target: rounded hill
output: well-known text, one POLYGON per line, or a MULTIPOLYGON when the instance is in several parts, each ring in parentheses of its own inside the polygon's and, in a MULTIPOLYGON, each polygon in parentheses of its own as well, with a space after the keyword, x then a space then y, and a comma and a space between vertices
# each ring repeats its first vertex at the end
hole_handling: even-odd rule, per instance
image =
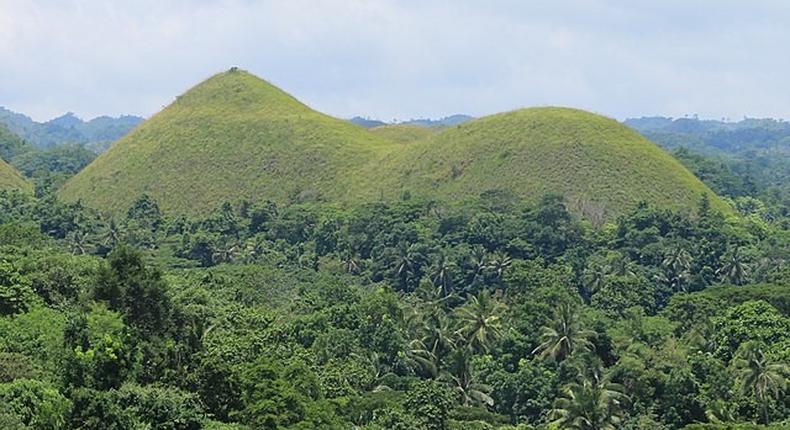
POLYGON ((711 190, 669 154, 631 129, 610 118, 575 109, 547 107, 525 109, 489 116, 448 129, 426 139, 407 146, 407 150, 389 154, 372 174, 378 174, 381 187, 391 195, 409 194, 453 200, 466 199, 491 190, 506 190, 527 199, 534 200, 547 193, 563 194, 575 211, 594 218, 610 218, 642 201, 677 209, 695 208, 703 194, 708 194, 715 208, 727 211, 727 206, 711 190))
POLYGON ((169 106, 125 136, 65 185, 59 194, 67 200, 82 200, 86 205, 116 212, 126 210, 136 198, 145 193, 155 198, 166 211, 191 214, 209 211, 226 201, 269 199, 281 202, 308 199, 344 200, 348 188, 342 185, 349 179, 345 174, 379 157, 381 152, 396 144, 348 122, 316 112, 268 82, 235 68, 214 76, 188 91, 169 106))
POLYGON ((391 126, 370 130, 312 110, 288 94, 247 72, 234 69, 214 76, 195 87, 119 141, 60 189, 61 198, 113 213, 123 213, 142 193, 154 197, 166 212, 190 215, 208 212, 227 202, 268 199, 283 203, 312 200, 339 203, 350 203, 401 198, 404 194, 447 201, 473 199, 489 191, 505 191, 533 201, 549 192, 566 196, 573 211, 594 219, 610 219, 643 200, 664 207, 692 210, 703 194, 710 194, 713 206, 727 211, 727 205, 675 159, 636 132, 614 120, 579 110, 563 108, 534 108, 489 116, 439 131, 421 129, 410 126, 391 126))

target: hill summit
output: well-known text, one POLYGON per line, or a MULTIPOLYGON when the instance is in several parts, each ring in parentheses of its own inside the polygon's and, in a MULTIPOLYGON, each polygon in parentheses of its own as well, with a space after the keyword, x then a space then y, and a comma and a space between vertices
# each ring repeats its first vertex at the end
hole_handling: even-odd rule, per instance
POLYGON ((694 208, 702 194, 709 194, 714 207, 727 208, 721 200, 671 156, 634 131, 612 119, 579 110, 563 108, 533 108, 489 116, 433 132, 399 128, 371 130, 314 111, 280 89, 248 73, 235 68, 212 77, 193 88, 115 144, 63 187, 60 195, 67 200, 81 200, 89 206, 116 212, 126 210, 143 192, 155 198, 166 211, 184 214, 204 213, 227 201, 270 199, 282 202, 317 200, 345 203, 401 198, 406 195, 450 201, 474 199, 484 192, 503 190, 532 201, 549 192, 567 196, 574 210, 590 217, 610 218, 643 200, 670 208, 694 208))
POLYGON ((60 194, 68 200, 82 199, 88 205, 112 211, 125 210, 140 194, 147 193, 157 199, 165 210, 183 213, 196 213, 208 211, 225 201, 268 199, 282 202, 309 199, 345 199, 343 182, 349 179, 345 174, 381 157, 379 153, 395 144, 346 121, 330 117, 312 110, 282 90, 244 71, 233 69, 212 77, 188 91, 167 107, 123 138, 65 185, 60 194))

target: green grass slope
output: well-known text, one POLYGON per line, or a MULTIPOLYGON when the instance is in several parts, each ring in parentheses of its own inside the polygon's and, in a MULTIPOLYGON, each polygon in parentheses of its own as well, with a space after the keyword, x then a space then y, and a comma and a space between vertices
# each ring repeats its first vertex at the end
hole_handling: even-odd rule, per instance
POLYGON ((726 210, 726 205, 670 155, 619 122, 579 110, 559 108, 535 108, 490 116, 437 132, 410 126, 390 126, 371 131, 342 120, 316 112, 279 89, 246 72, 234 70, 216 75, 191 89, 164 110, 129 133, 66 184, 59 193, 67 201, 81 200, 90 207, 121 214, 144 192, 154 197, 165 211, 187 215, 205 213, 228 201, 271 199, 281 203, 315 199, 338 203, 356 203, 384 198, 397 199, 407 190, 411 195, 448 201, 472 199, 489 190, 509 190, 532 201, 549 192, 566 195, 573 210, 597 221, 613 217, 642 200, 665 207, 694 209, 703 193, 711 194, 714 207, 726 210))
POLYGON ((567 197, 572 208, 588 216, 601 219, 610 218, 644 200, 665 207, 690 210, 696 207, 703 192, 711 196, 713 206, 728 212, 726 204, 674 158, 636 132, 612 119, 575 109, 561 108, 532 108, 489 116, 448 129, 430 138, 407 146, 408 150, 390 154, 368 173, 379 178, 376 182, 387 195, 395 196, 407 191, 414 196, 439 197, 445 199, 464 199, 491 190, 509 190, 532 201, 547 193, 560 193, 567 197))
POLYGON ((374 134, 399 143, 409 143, 425 139, 437 133, 437 129, 408 124, 395 124, 391 125, 380 126, 369 129, 374 134))
POLYGON ((153 196, 166 211, 190 214, 206 212, 226 201, 269 199, 281 202, 313 198, 345 201, 348 188, 343 184, 350 179, 347 174, 376 159, 396 144, 351 123, 316 112, 286 93, 247 72, 233 69, 214 76, 191 89, 162 111, 132 131, 65 185, 59 193, 67 201, 82 200, 86 205, 117 213, 126 210, 143 192, 153 196))
POLYGON ((0 190, 5 190, 9 189, 20 190, 26 192, 32 192, 33 188, 31 184, 15 169, 7 163, 0 159, 0 190))

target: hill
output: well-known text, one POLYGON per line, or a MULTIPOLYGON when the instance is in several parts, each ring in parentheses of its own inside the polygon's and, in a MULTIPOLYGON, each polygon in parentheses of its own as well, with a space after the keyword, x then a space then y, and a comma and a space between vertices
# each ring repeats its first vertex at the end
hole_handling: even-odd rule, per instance
POLYGON ((14 189, 32 193, 32 185, 27 181, 24 178, 19 172, 3 160, 0 158, 0 190, 14 189))
POLYGON ((386 125, 375 127, 370 129, 371 132, 380 136, 399 143, 409 143, 425 139, 436 133, 436 129, 416 125, 404 124, 394 124, 392 125, 386 125))
MULTIPOLYGON (((614 120, 579 110, 564 108, 531 108, 486 117, 445 130, 428 139, 408 146, 408 150, 392 154, 376 169, 382 189, 395 196, 408 191, 411 195, 463 199, 491 190, 507 190, 527 199, 536 199, 545 193, 559 193, 565 195, 575 209, 593 218, 610 217, 643 200, 665 207, 684 209, 695 208, 702 194, 715 195, 675 159, 639 134, 614 120)), ((714 206, 726 210, 726 205, 714 196, 714 206)))
MULTIPOLYGON (((86 205, 115 213, 125 211, 141 194, 151 194, 165 211, 187 214, 205 213, 228 201, 271 199, 279 203, 314 201, 346 203, 402 198, 405 194, 448 201, 473 199, 486 192, 504 190, 533 201, 546 193, 560 193, 568 197, 573 209, 595 219, 611 218, 642 200, 673 208, 695 208, 702 194, 714 194, 668 154, 632 130, 611 119, 573 109, 551 108, 528 109, 495 115, 438 131, 400 124, 371 130, 313 111, 288 94, 249 73, 234 69, 214 76, 186 92, 173 103, 130 133, 64 185, 59 194, 68 201, 82 200, 86 205)), ((714 206, 725 209, 724 202, 714 197, 714 206)))
POLYGON ((38 148, 43 149, 62 144, 77 144, 84 145, 97 152, 102 152, 114 141, 122 137, 135 127, 145 120, 136 116, 122 116, 115 118, 107 116, 101 116, 86 122, 69 112, 59 117, 43 123, 37 122, 25 115, 0 107, 0 124, 7 126, 10 130, 38 148))
MULTIPOLYGON (((396 146, 393 142, 374 135, 359 126, 311 110, 288 94, 247 72, 233 69, 212 77, 188 91, 169 106, 120 140, 63 187, 60 195, 67 200, 81 200, 90 206, 114 212, 125 211, 140 194, 147 193, 159 201, 164 210, 180 213, 197 213, 210 211, 225 201, 271 199, 280 202, 327 199, 346 200, 349 188, 345 183, 352 180, 349 173, 381 157, 380 152, 396 146)), ((363 183, 365 178, 352 178, 363 183)))

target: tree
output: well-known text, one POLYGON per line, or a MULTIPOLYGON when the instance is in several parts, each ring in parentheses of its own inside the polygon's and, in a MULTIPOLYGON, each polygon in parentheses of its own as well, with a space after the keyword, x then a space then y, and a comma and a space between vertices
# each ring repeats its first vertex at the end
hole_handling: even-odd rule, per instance
POLYGON ((767 425, 770 421, 769 404, 771 399, 779 399, 781 394, 787 389, 787 379, 790 374, 790 367, 787 363, 770 360, 764 353, 762 346, 755 342, 747 342, 741 346, 740 350, 734 362, 737 378, 741 387, 742 394, 752 395, 760 406, 763 423, 767 425))
POLYGON ((487 263, 487 268, 493 272, 496 279, 498 280, 502 279, 503 275, 507 269, 511 266, 512 260, 507 254, 501 253, 494 253, 493 258, 487 263))
POLYGON ((431 281, 435 287, 439 288, 445 296, 449 295, 452 291, 453 286, 452 271, 455 266, 453 262, 449 260, 444 252, 440 252, 430 270, 431 281))
POLYGON ((746 263, 746 260, 739 247, 734 247, 724 254, 721 260, 721 266, 715 273, 720 276, 722 280, 735 285, 743 285, 748 280, 748 267, 746 263))
POLYGON ((589 340, 595 336, 595 332, 590 330, 582 329, 579 319, 574 306, 568 303, 564 303, 556 310, 554 319, 550 326, 542 326, 540 338, 541 344, 536 347, 531 353, 538 354, 543 358, 550 357, 558 362, 563 361, 575 352, 581 350, 589 350, 593 349, 593 343, 589 340))
POLYGON ((32 429, 51 430, 56 430, 64 428, 71 409, 71 402, 54 387, 46 383, 35 380, 20 379, 7 384, 0 384, 0 405, 4 405, 8 410, 0 412, 6 412, 15 415, 22 423, 32 429))
POLYGON ((462 338, 466 346, 477 352, 484 353, 489 352, 494 343, 502 337, 502 321, 504 314, 507 309, 506 305, 495 298, 487 291, 482 291, 476 296, 468 296, 467 302, 455 311, 458 327, 456 334, 462 338))
POLYGON ((417 383, 408 391, 404 404, 406 408, 416 419, 420 426, 417 428, 428 430, 448 430, 449 413, 454 403, 452 397, 452 395, 446 387, 434 381, 422 381, 417 383))
POLYGON ((551 416, 554 420, 553 424, 561 429, 584 430, 614 430, 619 429, 625 415, 625 407, 629 401, 621 385, 612 383, 596 373, 592 376, 567 385, 562 390, 562 397, 555 401, 551 416))
POLYGON ((686 280, 690 277, 691 255, 684 248, 678 245, 670 249, 664 256, 662 263, 663 272, 659 279, 671 287, 675 291, 687 291, 686 280))
POLYGON ((589 299, 593 294, 602 289, 605 284, 606 278, 610 272, 610 267, 603 263, 592 261, 584 270, 582 276, 582 285, 584 289, 584 296, 589 299))
POLYGON ((20 274, 18 270, 10 263, 5 261, 0 260, 0 316, 13 314, 26 311, 34 303, 36 296, 28 279, 20 274))
POLYGON ((446 382, 457 395, 460 401, 463 406, 470 406, 474 404, 482 404, 488 406, 494 406, 494 399, 489 395, 492 390, 491 386, 477 382, 472 367, 472 355, 471 351, 465 348, 458 348, 449 357, 450 362, 448 368, 441 374, 441 379, 446 382))
POLYGON ((172 309, 169 297, 166 292, 167 286, 159 270, 148 268, 143 261, 141 254, 126 246, 121 246, 111 253, 107 265, 100 270, 94 292, 94 299, 106 302, 110 309, 123 313, 126 321, 130 324, 148 333, 162 333, 167 327, 172 309))
POLYGON ((138 226, 151 231, 155 231, 160 227, 163 222, 163 215, 157 203, 152 197, 147 194, 143 194, 134 202, 127 212, 127 219, 131 221, 135 221, 138 226))

